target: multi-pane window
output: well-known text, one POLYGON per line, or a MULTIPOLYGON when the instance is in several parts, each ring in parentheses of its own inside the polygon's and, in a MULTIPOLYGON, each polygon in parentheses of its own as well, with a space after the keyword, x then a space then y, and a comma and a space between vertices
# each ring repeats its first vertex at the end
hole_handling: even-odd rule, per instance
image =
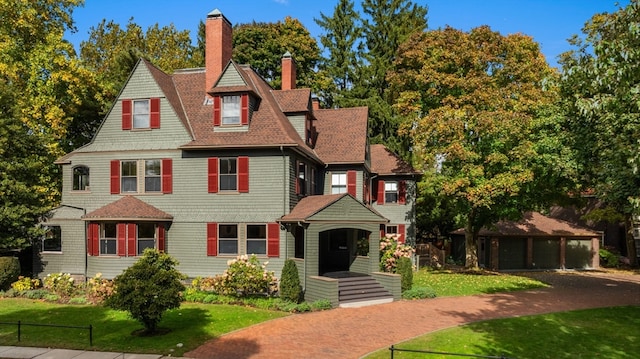
POLYGON ((61 226, 50 225, 45 227, 45 234, 42 241, 42 252, 61 252, 62 249, 61 244, 62 240, 61 233, 61 226))
POLYGON ((100 238, 99 240, 100 252, 101 255, 117 255, 117 227, 116 223, 104 223, 101 225, 100 238))
POLYGON ((237 158, 220 158, 219 167, 219 175, 220 191, 237 191, 237 158))
POLYGON ((219 231, 218 236, 219 237, 218 244, 218 253, 222 255, 226 255, 231 254, 235 255, 238 254, 238 228, 237 224, 220 224, 218 230, 219 231))
POLYGON ((298 162, 297 175, 297 193, 301 195, 306 195, 307 193, 307 167, 305 163, 303 162, 298 162))
POLYGON ((398 202, 398 183, 396 182, 392 182, 388 181, 384 183, 385 189, 385 203, 394 203, 398 202))
POLYGON ((222 125, 236 125, 240 124, 240 116, 241 112, 240 95, 236 95, 232 96, 222 96, 222 125))
POLYGON ((89 168, 85 166, 78 166, 73 168, 73 191, 84 191, 89 190, 89 168))
POLYGON ((150 128, 150 105, 149 100, 133 100, 133 129, 141 129, 150 128))
POLYGON ((385 233, 390 234, 397 234, 398 232, 398 226, 394 225, 388 225, 387 224, 385 233))
POLYGON ((155 248, 156 231, 156 227, 155 223, 139 223, 137 226, 137 254, 142 255, 145 249, 150 248, 155 248))
POLYGON ((137 161, 121 161, 121 192, 137 192, 137 161))
POLYGON ((161 192, 161 160, 145 160, 145 192, 161 192))
POLYGON ((267 229, 265 224, 248 224, 247 227, 247 240, 246 244, 247 248, 246 250, 247 254, 251 254, 262 255, 266 254, 267 250, 267 229))
POLYGON ((345 173, 333 173, 331 179, 331 193, 333 194, 337 194, 346 193, 347 191, 347 174, 345 173))

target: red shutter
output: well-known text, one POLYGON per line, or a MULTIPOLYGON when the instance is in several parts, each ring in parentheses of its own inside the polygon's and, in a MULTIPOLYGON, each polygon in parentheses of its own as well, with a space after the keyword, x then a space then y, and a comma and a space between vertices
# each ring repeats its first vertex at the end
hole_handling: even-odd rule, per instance
POLYGON ((130 100, 122 100, 121 105, 122 103, 122 130, 131 130, 132 126, 132 101, 130 100))
POLYGON ((244 125, 248 125, 249 122, 248 117, 248 94, 245 94, 241 95, 241 124, 244 125))
POLYGON ((160 127, 160 99, 158 98, 151 98, 150 101, 150 127, 153 129, 159 129, 160 127))
POLYGON ((127 255, 131 257, 133 257, 137 255, 136 237, 137 237, 137 225, 134 223, 131 223, 127 224, 127 255))
POLYGON ((398 204, 405 204, 406 202, 406 181, 402 180, 398 182, 398 188, 399 192, 398 197, 398 204))
POLYGON ((382 180, 378 180, 378 184, 377 203, 380 205, 384 204, 385 200, 385 182, 382 180))
POLYGON ((163 252, 165 251, 165 225, 163 224, 159 224, 158 227, 158 234, 157 247, 158 251, 163 252))
POLYGON ((126 224, 124 223, 118 223, 117 226, 117 254, 120 256, 126 256, 126 224))
POLYGON ((248 157, 244 156, 239 156, 237 160, 238 164, 237 171, 238 169, 238 192, 245 193, 249 192, 249 176, 248 161, 248 157))
POLYGON ((216 126, 220 126, 221 124, 221 100, 220 96, 214 96, 213 99, 213 125, 216 126))
POLYGON ((405 243, 406 241, 405 224, 398 224, 398 233, 400 236, 398 240, 399 243, 405 243))
POLYGON ((99 235, 100 231, 98 223, 89 223, 87 232, 87 254, 94 256, 99 256, 99 235))
POLYGON ((386 226, 385 224, 381 224, 380 227, 380 238, 384 238, 386 234, 386 226))
POLYGON ((280 232, 280 227, 278 223, 269 223, 267 226, 267 253, 268 257, 279 257, 280 232))
POLYGON ((172 159, 162 159, 162 192, 166 194, 172 194, 172 159))
POLYGON ((120 192, 120 161, 118 160, 112 160, 111 163, 111 182, 110 186, 111 190, 111 194, 119 194, 120 192))
POLYGON ((217 223, 207 223, 207 256, 217 256, 217 223))
POLYGON ((347 171, 347 192, 354 197, 356 197, 357 193, 356 188, 356 184, 357 174, 355 170, 349 170, 351 171, 347 171))
POLYGON ((208 158, 208 193, 218 193, 218 157, 208 158))

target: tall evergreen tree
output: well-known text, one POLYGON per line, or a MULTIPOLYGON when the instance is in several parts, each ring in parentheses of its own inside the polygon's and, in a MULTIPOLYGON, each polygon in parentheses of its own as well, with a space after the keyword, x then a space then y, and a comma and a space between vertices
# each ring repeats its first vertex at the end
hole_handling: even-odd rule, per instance
POLYGON ((313 20, 325 30, 325 34, 320 35, 320 41, 325 50, 319 68, 323 75, 327 76, 331 79, 330 88, 322 90, 321 96, 327 106, 331 108, 334 104, 334 98, 339 98, 352 88, 354 83, 359 59, 356 51, 362 38, 362 28, 359 14, 354 9, 354 2, 350 0, 339 0, 331 17, 320 12, 320 18, 313 20))

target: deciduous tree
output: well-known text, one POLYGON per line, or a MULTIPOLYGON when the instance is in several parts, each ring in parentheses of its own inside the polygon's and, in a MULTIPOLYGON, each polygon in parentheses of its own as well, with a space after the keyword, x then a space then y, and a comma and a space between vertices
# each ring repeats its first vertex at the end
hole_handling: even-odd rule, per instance
POLYGON ((597 196, 626 218, 627 230, 627 253, 633 261, 636 256, 632 233, 632 216, 640 211, 640 158, 638 148, 640 137, 640 72, 637 67, 640 62, 640 1, 631 0, 627 6, 612 13, 595 14, 585 25, 582 30, 584 38, 574 36, 571 41, 575 48, 561 56, 562 71, 561 94, 566 113, 583 168, 583 181, 594 189, 597 196))
POLYGON ((422 185, 433 186, 428 193, 445 198, 450 210, 462 216, 466 234, 466 267, 478 267, 477 236, 480 229, 500 219, 518 219, 523 211, 538 208, 551 197, 548 192, 564 194, 571 188, 570 175, 547 166, 572 159, 559 160, 564 153, 562 143, 550 141, 543 135, 550 125, 556 123, 548 111, 555 99, 553 88, 544 84, 553 84, 554 74, 539 51, 539 47, 530 37, 519 34, 504 36, 484 26, 473 29, 468 33, 449 28, 416 34, 401 46, 395 65, 396 69, 389 77, 397 109, 407 120, 402 129, 412 137, 413 151, 431 183, 422 185), (549 184, 554 182, 556 187, 549 188, 549 184))

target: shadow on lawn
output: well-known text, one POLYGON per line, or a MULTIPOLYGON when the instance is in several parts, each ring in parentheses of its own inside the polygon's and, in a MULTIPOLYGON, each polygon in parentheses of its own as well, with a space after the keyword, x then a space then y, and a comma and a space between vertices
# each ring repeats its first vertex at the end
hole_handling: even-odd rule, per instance
POLYGON ((132 335, 135 331, 143 328, 141 324, 128 317, 128 313, 115 311, 99 306, 50 306, 46 304, 37 308, 20 310, 4 313, 0 321, 8 322, 73 326, 86 327, 93 326, 93 346, 90 346, 88 329, 49 327, 38 327, 25 325, 21 326, 21 341, 18 342, 17 325, 0 325, 0 345, 32 346, 121 352, 154 353, 166 355, 176 355, 195 348, 203 342, 211 338, 206 329, 211 319, 206 311, 198 308, 183 306, 165 313, 159 327, 170 330, 165 335, 144 337, 132 335))

